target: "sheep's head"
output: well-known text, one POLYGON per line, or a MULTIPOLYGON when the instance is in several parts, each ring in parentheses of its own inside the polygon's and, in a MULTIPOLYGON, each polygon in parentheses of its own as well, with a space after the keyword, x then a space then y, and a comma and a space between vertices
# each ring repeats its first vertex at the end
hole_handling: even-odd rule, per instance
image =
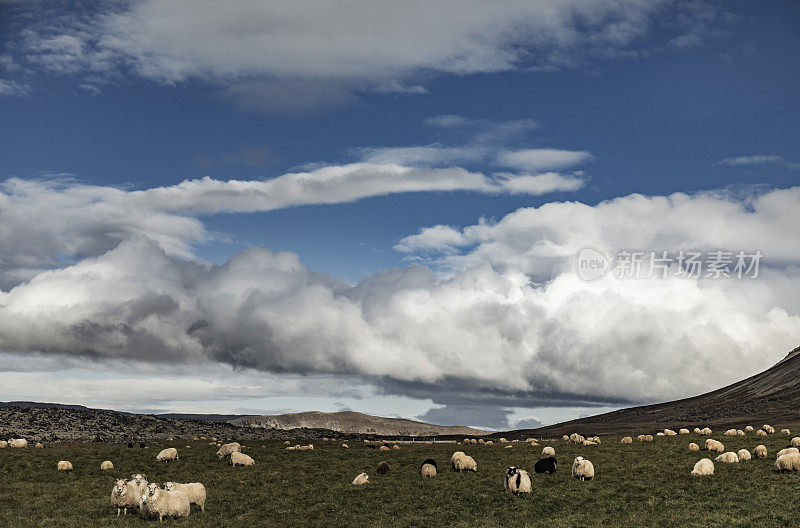
POLYGON ((578 463, 579 463, 583 462, 584 458, 581 456, 579 456, 575 458, 575 462, 578 463))
POLYGON ((166 482, 163 484, 165 492, 166 491, 173 491, 173 487, 174 483, 172 482, 166 482))
POLYGON ((507 476, 511 477, 511 476, 515 475, 518 471, 516 467, 512 466, 509 466, 507 470, 507 476))
POLYGON ((135 482, 137 486, 141 485, 143 483, 147 484, 146 475, 146 474, 141 473, 139 474, 134 474, 131 476, 131 480, 135 482))
POLYGON ((116 479, 115 483, 114 492, 118 495, 123 495, 127 490, 127 485, 128 481, 125 479, 116 479))

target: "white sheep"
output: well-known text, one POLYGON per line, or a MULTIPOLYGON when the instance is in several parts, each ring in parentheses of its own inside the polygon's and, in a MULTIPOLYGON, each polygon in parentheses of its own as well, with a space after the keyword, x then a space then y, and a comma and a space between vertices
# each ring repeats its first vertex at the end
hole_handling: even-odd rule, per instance
POLYGON ((582 481, 593 479, 595 474, 594 467, 591 461, 585 459, 581 456, 577 456, 574 461, 572 468, 572 476, 582 481))
POLYGON ((714 475, 714 465, 712 461, 707 458, 703 458, 695 464, 691 474, 695 476, 699 476, 714 475))
POLYGON ((800 449, 799 451, 798 448, 792 447, 788 448, 786 448, 781 450, 777 452, 776 457, 777 458, 786 454, 795 453, 800 453, 800 449))
POLYGON ((720 442, 713 439, 707 439, 705 443, 705 449, 708 451, 713 451, 721 453, 725 451, 724 445, 720 442))
POLYGON ((751 432, 755 429, 751 426, 749 425, 745 427, 745 431, 747 432, 751 432))
POLYGON ((387 446, 383 445, 378 449, 381 451, 390 451, 390 448, 387 446))
POLYGON ((164 482, 164 490, 169 491, 180 491, 185 493, 191 503, 195 504, 200 507, 201 511, 204 512, 204 506, 206 499, 206 487, 200 482, 190 483, 164 482))
POLYGON ((346 443, 344 443, 340 446, 345 449, 349 449, 349 445, 346 443))
POLYGON ((64 460, 57 462, 57 470, 60 471, 72 471, 73 469, 73 465, 68 461, 62 461, 64 460))
POLYGON ((777 458, 776 463, 776 470, 780 472, 789 471, 800 471, 800 454, 796 453, 790 453, 781 456, 777 458))
POLYGON ((766 437, 767 436, 767 432, 762 429, 759 429, 756 433, 757 437, 758 436, 766 437))
POLYGON ((547 446, 543 448, 542 453, 542 457, 554 457, 556 453, 554 448, 550 446, 547 446))
POLYGON ((732 463, 738 463, 739 459, 737 453, 731 452, 726 452, 715 458, 715 462, 732 463))
POLYGON ((0 449, 4 449, 8 447, 8 442, 4 440, 0 440, 0 449))
POLYGON ((128 508, 134 509, 140 507, 140 501, 141 495, 134 482, 124 479, 117 479, 111 493, 111 504, 117 508, 117 517, 122 510, 126 516, 128 508))
POLYGON ((702 429, 701 430, 700 434, 704 436, 709 436, 712 434, 712 430, 710 428, 706 427, 702 429))
POLYGON ((724 432, 724 436, 736 436, 737 434, 737 433, 736 429, 729 429, 724 432))
POLYGON ((28 444, 27 440, 23 438, 18 438, 20 439, 9 439, 8 442, 8 446, 12 448, 25 448, 29 445, 28 444))
POLYGON ((688 446, 689 451, 698 451, 700 450, 699 446, 695 443, 690 443, 688 446))
POLYGON ((623 437, 620 442, 622 444, 631 444, 632 442, 632 437, 628 436, 624 437, 623 437))
POLYGON ((765 424, 762 428, 765 431, 769 434, 774 434, 775 432, 775 431, 774 427, 765 424))
POLYGON ((695 428, 694 428, 693 432, 696 434, 701 434, 701 429, 697 427, 695 428))
POLYGON ((665 436, 676 436, 677 434, 674 430, 670 429, 664 429, 663 433, 664 433, 665 436))
POLYGON ((746 435, 744 431, 742 430, 737 430, 737 436, 744 436, 746 435))
POLYGON ((176 448, 171 447, 163 450, 156 457, 158 461, 165 461, 178 460, 178 453, 176 448))
POLYGON ((742 449, 738 451, 737 455, 740 461, 748 461, 752 459, 750 452, 746 449, 742 449))
POLYGON ((754 454, 756 458, 765 458, 768 454, 768 452, 766 446, 762 445, 758 445, 754 450, 754 454))
POLYGON ((570 439, 571 438, 567 435, 563 435, 562 437, 562 441, 569 441, 570 439))
POLYGON ((112 462, 108 460, 101 462, 101 464, 100 469, 104 471, 113 469, 114 467, 112 462))
POLYGON ((421 466, 421 476, 428 478, 433 478, 437 475, 437 470, 435 466, 429 463, 426 463, 421 466))
POLYGON ((690 434, 690 433, 689 429, 685 428, 681 428, 680 430, 679 428, 679 434, 682 435, 686 434, 690 434))
POLYGON ((451 459, 450 461, 453 468, 455 467, 455 462, 458 457, 465 455, 465 453, 461 451, 456 451, 451 455, 451 459))
POLYGON ((355 485, 361 485, 365 484, 369 482, 369 478, 367 474, 363 472, 362 472, 353 480, 352 484, 355 485))
POLYGON ((499 444, 500 443, 506 443, 509 441, 506 438, 502 437, 498 439, 499 444))
POLYGON ((463 455, 459 456, 452 462, 454 470, 459 472, 468 471, 477 471, 477 465, 474 459, 470 456, 461 454, 463 455))
MULTIPOLYGON (((392 447, 392 449, 397 450, 401 449, 400 448, 398 444, 394 444, 392 447)), ((477 442, 474 438, 472 443, 474 443, 476 444, 477 442)))
POLYGON ((44 448, 44 445, 42 443, 38 443, 38 442, 35 444, 35 448, 40 448, 38 449, 44 448))
POLYGON ((800 437, 795 437, 791 439, 791 446, 794 447, 800 447, 800 437))
POLYGON ((230 455, 231 466, 254 466, 254 460, 248 455, 241 453, 235 452, 230 455))
POLYGON ((532 486, 530 476, 527 471, 512 466, 507 469, 504 483, 505 489, 510 491, 516 495, 520 493, 531 493, 532 486))
POLYGON ((142 512, 148 517, 156 517, 162 522, 164 517, 188 517, 190 513, 190 501, 186 494, 180 491, 167 491, 159 488, 156 483, 149 483, 146 491, 142 498, 141 505, 142 512))
POLYGON ((233 443, 228 443, 221 446, 217 452, 218 459, 222 459, 228 456, 234 452, 242 452, 241 445, 237 442, 231 442, 233 443))
POLYGON ((486 441, 484 445, 487 446, 491 446, 495 443, 493 441, 489 440, 487 441, 486 441))
POLYGON ((129 482, 133 482, 133 483, 137 488, 138 492, 140 496, 145 493, 148 483, 147 479, 146 474, 142 473, 136 473, 131 475, 129 482))
POLYGON ((656 436, 660 437, 665 436, 665 433, 661 432, 657 432, 656 435, 656 436))

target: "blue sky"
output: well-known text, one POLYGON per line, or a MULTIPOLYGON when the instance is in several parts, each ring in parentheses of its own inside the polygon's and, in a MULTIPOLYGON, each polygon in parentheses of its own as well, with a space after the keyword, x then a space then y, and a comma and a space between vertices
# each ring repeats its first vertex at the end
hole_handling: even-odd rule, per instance
MULTIPOLYGON (((791 199, 764 199, 772 209, 753 219, 753 202, 773 191, 791 192, 800 179, 800 67, 798 63, 800 9, 795 2, 559 2, 501 3, 487 15, 479 4, 435 4, 428 14, 416 14, 412 4, 368 8, 357 3, 328 13, 302 2, 289 9, 234 2, 220 15, 212 3, 196 6, 152 0, 101 7, 93 3, 8 2, 0 10, 0 166, 6 222, 41 223, 35 234, 5 235, 1 310, 36 310, 21 300, 26 287, 37 300, 57 294, 46 273, 113 259, 119 244, 153 242, 175 266, 209 262, 221 265, 250 246, 293 253, 305 269, 324 274, 333 291, 365 309, 361 292, 410 268, 433 291, 454 280, 468 290, 485 279, 467 275, 483 266, 507 280, 522 272, 543 295, 564 276, 561 266, 543 268, 524 237, 499 249, 500 228, 528 209, 574 201, 605 212, 607 201, 637 193, 650 197, 636 234, 605 236, 592 225, 580 227, 582 240, 612 252, 627 237, 656 250, 691 246, 753 249, 754 241, 731 247, 742 226, 775 234, 777 226, 786 229, 791 199), (253 205, 244 195, 221 207, 199 187, 177 211, 165 197, 160 206, 120 205, 128 196, 111 197, 112 190, 143 191, 193 180, 264 182, 295 172, 312 182, 320 172, 366 163, 375 171, 388 164, 419 172, 421 181, 437 182, 449 168, 486 176, 488 182, 407 186, 403 170, 368 193, 372 175, 337 199, 337 183, 310 201, 291 199, 276 206, 253 205), (647 224, 669 216, 656 203, 674 193, 687 193, 701 211, 695 224, 672 234, 666 226, 647 224), (449 236, 484 224, 498 227, 464 245, 395 247, 433 226, 447 226, 449 236), (549 190, 514 187, 546 174, 549 190), (728 217, 727 208, 739 207, 742 219, 728 217), (696 233, 705 229, 719 236, 705 239, 696 233), (396 35, 381 23, 395 19, 396 35), (721 212, 704 204, 713 197, 721 212)), ((598 356, 646 342, 655 356, 672 354, 679 345, 649 334, 602 346, 549 341, 547 329, 511 348, 528 363, 520 380, 480 379, 482 389, 508 395, 490 403, 511 417, 507 423, 467 417, 463 386, 477 379, 468 369, 445 368, 425 354, 437 344, 408 336, 380 344, 388 355, 438 365, 404 377, 389 366, 353 367, 363 356, 308 359, 327 347, 324 336, 312 345, 295 336, 241 345, 247 357, 230 358, 229 343, 177 343, 154 328, 176 322, 155 309, 144 333, 166 352, 153 355, 112 339, 141 374, 153 363, 221 364, 248 369, 256 385, 283 373, 353 377, 367 394, 345 405, 365 411, 426 417, 425 407, 446 409, 427 417, 499 428, 533 415, 547 422, 634 402, 684 396, 754 373, 730 370, 686 385, 662 378, 635 360, 626 365, 634 375, 626 389, 613 390, 599 382, 590 392, 568 389, 571 377, 534 373, 545 349, 564 359, 576 347, 586 354, 574 359, 591 370, 604 362, 598 356), (640 377, 659 390, 641 392, 640 377), (422 399, 416 383, 435 396, 422 399)), ((122 360, 106 343, 67 343, 62 336, 88 324, 124 324, 114 318, 131 295, 89 306, 80 298, 81 320, 69 321, 48 342, 0 332, 0 348, 10 357, 39 358, 46 362, 103 358, 75 379, 103 379, 111 361, 122 360)), ((751 319, 754 331, 768 319, 775 333, 761 343, 722 331, 743 357, 760 357, 760 367, 788 351, 778 347, 797 341, 796 307, 777 293, 797 278, 793 253, 779 255, 780 277, 766 286, 760 313, 736 308, 737 285, 724 286, 732 312, 751 319), (783 310, 789 319, 776 323, 773 310, 783 310)), ((201 401, 160 394, 146 408, 253 409, 243 398, 201 401)), ((306 409, 292 392, 256 399, 263 410, 306 409)), ((365 314, 363 323, 384 340, 405 328, 400 313, 379 316, 394 323, 385 329, 365 314)), ((550 231, 533 238, 569 254, 557 221, 550 231)), ((66 390, 52 397, 97 402, 97 396, 66 390)), ((498 311, 480 322, 502 328, 509 322, 498 311)), ((334 407, 337 397, 323 391, 312 405, 334 407)), ((142 289, 161 296, 171 285, 143 285, 142 289)), ((703 353, 703 367, 719 359, 716 348, 703 353)), ((569 369, 570 362, 554 361, 545 370, 569 369)), ((477 344, 474 353, 506 355, 477 344)), ((631 212, 608 213, 619 225, 631 212)), ((2 399, 42 399, 8 392, 2 399)), ((705 293, 722 286, 695 285, 705 293)), ((299 295, 290 306, 312 302, 299 295)), ((675 308, 686 316, 698 307, 675 308)), ((261 321, 274 332, 276 320, 261 321)))

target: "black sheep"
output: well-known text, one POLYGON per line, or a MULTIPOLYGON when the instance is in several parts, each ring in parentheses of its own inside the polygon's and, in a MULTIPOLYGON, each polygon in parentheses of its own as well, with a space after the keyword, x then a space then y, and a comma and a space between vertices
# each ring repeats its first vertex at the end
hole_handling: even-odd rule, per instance
POLYGON ((551 474, 555 473, 557 465, 557 461, 555 457, 549 457, 538 460, 535 464, 534 469, 535 473, 544 473, 551 474))

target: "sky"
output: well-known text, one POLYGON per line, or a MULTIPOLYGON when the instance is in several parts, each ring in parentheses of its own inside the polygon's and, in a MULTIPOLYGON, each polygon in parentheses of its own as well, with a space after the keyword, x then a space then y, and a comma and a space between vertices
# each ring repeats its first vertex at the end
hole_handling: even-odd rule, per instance
POLYGON ((590 0, 353 2, 164 0, 90 2, 0 1, 0 400, 52 401, 144 412, 266 413, 345 410, 499 429, 548 424, 618 408, 697 395, 766 369, 800 344, 800 34, 800 6, 795 2, 590 0), (694 253, 705 267, 694 275, 684 258, 694 253), (590 255, 601 271, 588 276, 590 255))

